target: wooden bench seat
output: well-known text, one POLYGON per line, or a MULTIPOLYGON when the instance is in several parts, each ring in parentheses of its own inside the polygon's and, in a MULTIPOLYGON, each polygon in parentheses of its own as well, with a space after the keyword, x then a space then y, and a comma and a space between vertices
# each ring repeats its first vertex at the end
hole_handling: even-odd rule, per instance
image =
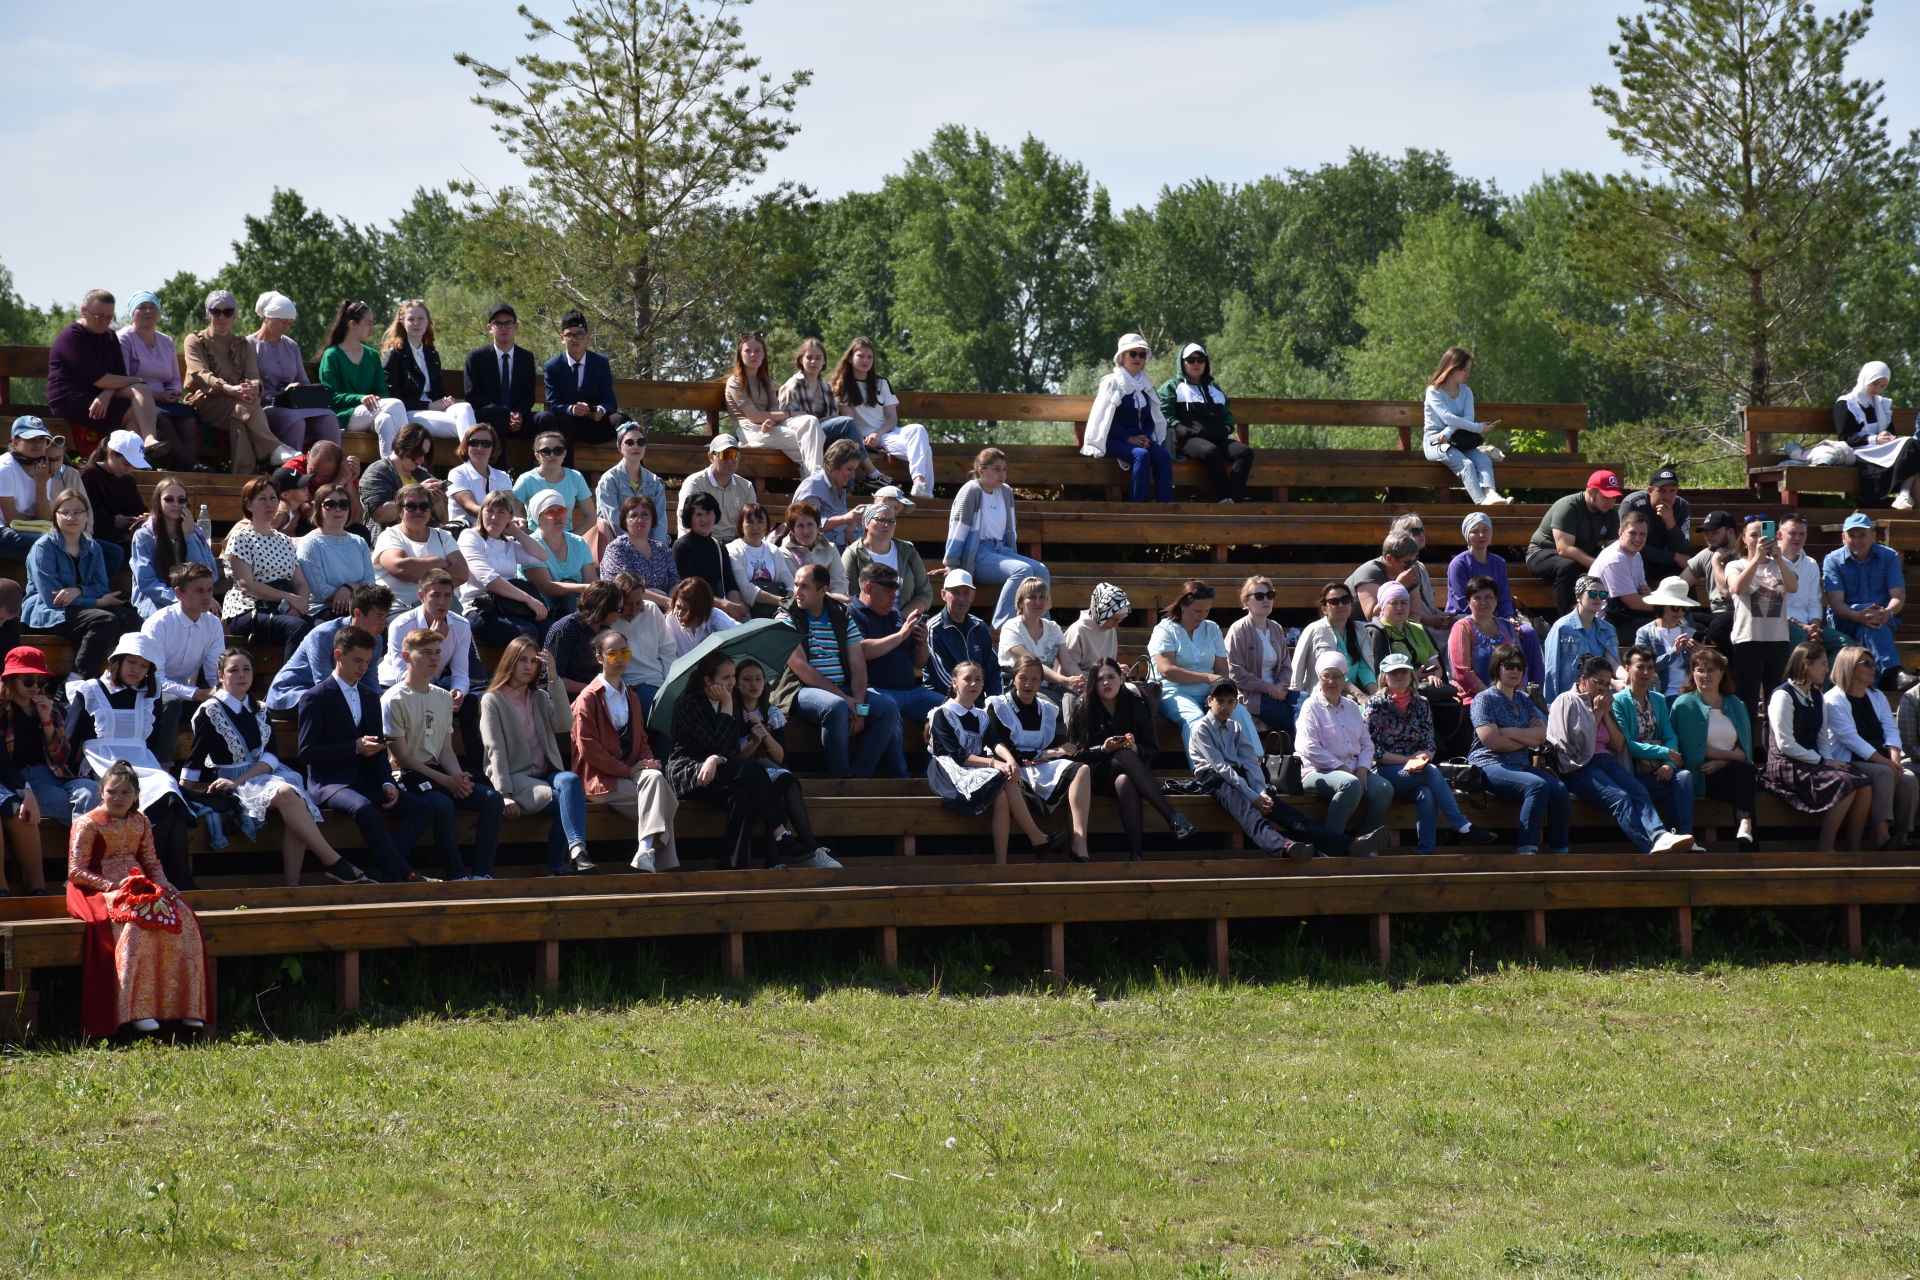
MULTIPOLYGON (((1757 493, 1767 486, 1777 487, 1780 502, 1795 503, 1801 493, 1852 495, 1859 491, 1858 467, 1815 467, 1788 465, 1775 437, 1789 437, 1805 446, 1833 436, 1831 404, 1819 406, 1747 406, 1740 410, 1745 441, 1747 476, 1757 493)), ((1912 408, 1896 408, 1891 412, 1895 428, 1907 423, 1906 435, 1920 411, 1912 408)))

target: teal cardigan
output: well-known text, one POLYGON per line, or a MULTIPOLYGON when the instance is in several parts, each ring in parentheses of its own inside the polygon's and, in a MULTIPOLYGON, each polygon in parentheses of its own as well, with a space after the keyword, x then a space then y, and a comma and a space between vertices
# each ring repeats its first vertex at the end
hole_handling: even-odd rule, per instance
POLYGON ((1614 694, 1614 712, 1621 729, 1631 738, 1629 755, 1634 759, 1650 759, 1669 764, 1668 752, 1680 749, 1665 696, 1655 689, 1649 691, 1649 704, 1652 709, 1657 742, 1643 742, 1633 738, 1634 729, 1638 721, 1637 710, 1631 691, 1623 689, 1614 694))
MULTIPOLYGON (((1691 772, 1696 798, 1705 794, 1706 776, 1701 767, 1705 763, 1709 709, 1695 692, 1678 695, 1671 706, 1671 721, 1682 753, 1684 767, 1691 772)), ((1749 715, 1743 702, 1737 696, 1725 695, 1721 709, 1736 728, 1738 744, 1750 763, 1753 758, 1749 715)))

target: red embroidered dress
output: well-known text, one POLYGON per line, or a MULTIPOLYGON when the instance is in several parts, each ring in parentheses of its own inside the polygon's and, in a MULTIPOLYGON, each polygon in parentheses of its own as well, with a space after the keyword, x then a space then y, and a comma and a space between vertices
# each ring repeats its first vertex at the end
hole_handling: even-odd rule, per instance
POLYGON ((112 818, 104 806, 77 817, 72 825, 67 892, 68 913, 87 925, 83 956, 82 1031, 88 1037, 109 1037, 125 1024, 145 1018, 212 1022, 211 982, 197 917, 172 891, 156 854, 151 824, 137 809, 121 820, 112 818))

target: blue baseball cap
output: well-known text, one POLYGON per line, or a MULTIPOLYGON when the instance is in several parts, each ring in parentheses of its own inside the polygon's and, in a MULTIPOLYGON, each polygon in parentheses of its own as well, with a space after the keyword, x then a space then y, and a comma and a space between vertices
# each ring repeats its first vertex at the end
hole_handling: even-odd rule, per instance
POLYGON ((1843 532, 1859 529, 1875 529, 1875 523, 1868 514, 1856 512, 1846 518, 1843 524, 1843 532))
POLYGON ((51 433, 41 418, 29 414, 15 418, 11 427, 11 439, 21 439, 50 437, 51 433))

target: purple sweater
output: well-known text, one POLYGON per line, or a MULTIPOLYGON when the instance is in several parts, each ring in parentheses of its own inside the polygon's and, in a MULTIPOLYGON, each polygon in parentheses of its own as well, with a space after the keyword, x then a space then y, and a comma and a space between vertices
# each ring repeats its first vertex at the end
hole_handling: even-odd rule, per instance
POLYGON ((1486 564, 1479 564, 1474 561, 1470 552, 1464 550, 1450 561, 1447 576, 1447 595, 1444 611, 1451 614, 1468 614, 1467 589, 1470 580, 1477 576, 1488 576, 1497 584, 1499 597, 1495 615, 1504 618, 1514 617, 1514 612, 1505 559, 1489 550, 1486 564))

